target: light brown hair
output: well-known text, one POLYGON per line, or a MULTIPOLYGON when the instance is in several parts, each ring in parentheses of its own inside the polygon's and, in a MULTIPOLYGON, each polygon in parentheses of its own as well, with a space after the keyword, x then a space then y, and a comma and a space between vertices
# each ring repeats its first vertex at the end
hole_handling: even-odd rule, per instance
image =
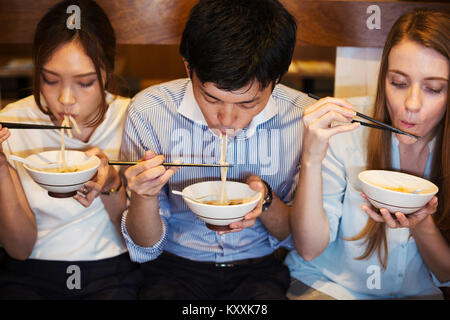
MULTIPOLYGON (((388 58, 392 48, 403 40, 409 40, 437 51, 450 61, 450 17, 448 13, 432 11, 423 9, 419 9, 409 13, 405 14, 396 21, 389 33, 384 48, 381 61, 374 108, 374 118, 387 124, 391 124, 390 116, 387 110, 385 90, 386 86, 386 75, 388 68, 388 58)), ((438 198, 439 202, 437 211, 433 216, 436 224, 446 239, 450 243, 450 117, 449 106, 450 100, 447 95, 446 111, 441 122, 436 127, 437 138, 433 154, 431 179, 439 188, 438 198)), ((365 252, 357 259, 361 260, 370 257, 376 251, 381 265, 386 269, 388 257, 388 247, 385 223, 379 223, 370 218, 366 225, 360 233, 348 240, 357 240, 364 239, 362 243, 366 245, 365 252)), ((367 169, 380 169, 393 170, 391 160, 391 133, 387 131, 370 129, 367 151, 367 169)))

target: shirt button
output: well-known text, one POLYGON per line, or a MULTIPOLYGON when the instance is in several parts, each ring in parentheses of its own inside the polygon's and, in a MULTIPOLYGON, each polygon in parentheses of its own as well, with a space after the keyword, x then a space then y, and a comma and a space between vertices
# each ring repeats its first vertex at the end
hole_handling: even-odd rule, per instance
POLYGON ((402 278, 400 277, 403 277, 403 275, 404 274, 400 273, 399 272, 398 277, 402 278))

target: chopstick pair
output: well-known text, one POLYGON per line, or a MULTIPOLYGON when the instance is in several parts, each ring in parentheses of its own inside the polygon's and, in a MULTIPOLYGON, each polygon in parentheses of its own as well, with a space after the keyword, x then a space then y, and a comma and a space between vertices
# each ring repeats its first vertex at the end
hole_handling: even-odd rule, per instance
MULTIPOLYGON (((233 165, 229 164, 222 164, 224 165, 218 164, 203 164, 183 163, 162 163, 163 166, 170 166, 191 167, 233 167, 233 165)), ((111 160, 107 162, 110 165, 135 165, 142 161, 123 161, 111 160)))
POLYGON ((11 129, 72 129, 72 127, 64 126, 44 125, 34 124, 22 123, 4 122, 0 122, 0 123, 3 128, 5 127, 11 129))
MULTIPOLYGON (((420 137, 407 132, 401 130, 386 124, 356 111, 356 116, 367 120, 375 123, 377 124, 373 124, 353 119, 352 122, 357 122, 364 126, 379 129, 391 131, 397 133, 406 135, 412 137, 416 139, 420 138, 420 137)), ((318 97, 308 92, 308 96, 316 100, 320 100, 320 97, 318 97)))

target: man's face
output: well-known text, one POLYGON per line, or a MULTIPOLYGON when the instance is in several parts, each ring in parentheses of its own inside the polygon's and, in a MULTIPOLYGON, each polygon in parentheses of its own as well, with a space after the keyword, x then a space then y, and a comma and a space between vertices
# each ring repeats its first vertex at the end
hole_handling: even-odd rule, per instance
POLYGON ((272 91, 272 86, 270 85, 261 90, 258 82, 254 81, 242 88, 234 91, 228 91, 217 88, 215 84, 211 82, 202 83, 193 72, 191 77, 194 95, 197 102, 210 129, 214 130, 220 130, 221 134, 233 135, 248 126, 252 119, 264 109, 270 98, 272 91))

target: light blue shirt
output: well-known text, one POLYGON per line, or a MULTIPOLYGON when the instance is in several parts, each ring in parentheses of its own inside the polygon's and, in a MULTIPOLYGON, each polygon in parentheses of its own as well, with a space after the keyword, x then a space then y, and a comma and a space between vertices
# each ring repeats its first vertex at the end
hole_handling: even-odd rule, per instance
MULTIPOLYGON (((121 158, 125 160, 139 160, 147 149, 165 156, 166 161, 176 161, 202 163, 220 163, 220 138, 210 130, 194 97, 191 81, 185 78, 145 89, 133 99, 129 108, 123 136, 121 158)), ((187 186, 201 181, 220 180, 220 168, 180 168, 164 188, 159 196, 160 214, 164 227, 163 234, 159 242, 152 247, 146 248, 138 246, 133 242, 126 229, 126 212, 123 216, 122 229, 132 260, 139 262, 144 262, 154 259, 164 250, 185 258, 198 261, 223 262, 259 257, 270 254, 280 246, 292 247, 292 241, 290 237, 280 242, 268 232, 258 218, 254 226, 238 232, 221 235, 207 228, 204 223, 191 212, 180 196, 172 194, 170 190, 181 190, 187 186)), ((291 201, 296 188, 295 181, 301 152, 302 130, 301 120, 303 108, 315 101, 304 94, 282 85, 277 84, 267 105, 251 122, 244 130, 229 140, 226 161, 235 166, 228 169, 227 179, 244 182, 249 175, 256 174, 269 183, 278 197, 287 203, 291 201)))
MULTIPOLYGON (((367 137, 368 129, 361 127, 354 131, 334 136, 330 141, 328 153, 322 164, 323 190, 323 204, 329 220, 330 228, 330 243, 326 250, 319 256, 308 262, 301 258, 295 250, 291 251, 286 258, 285 262, 291 272, 291 276, 318 290, 338 299, 367 299, 400 298, 410 296, 443 295, 433 281, 432 276, 422 260, 415 242, 408 228, 395 229, 385 228, 388 242, 388 259, 386 271, 381 268, 376 251, 370 258, 363 260, 355 260, 366 250, 362 240, 354 241, 343 240, 354 236, 360 232, 366 224, 368 217, 366 213, 360 209, 361 204, 366 202, 361 196, 361 187, 358 178, 359 172, 365 170, 367 137)), ((400 169, 400 160, 397 137, 393 133, 391 149, 393 168, 400 169)), ((425 176, 430 176, 433 141, 429 145, 431 153, 426 168, 425 176)))

